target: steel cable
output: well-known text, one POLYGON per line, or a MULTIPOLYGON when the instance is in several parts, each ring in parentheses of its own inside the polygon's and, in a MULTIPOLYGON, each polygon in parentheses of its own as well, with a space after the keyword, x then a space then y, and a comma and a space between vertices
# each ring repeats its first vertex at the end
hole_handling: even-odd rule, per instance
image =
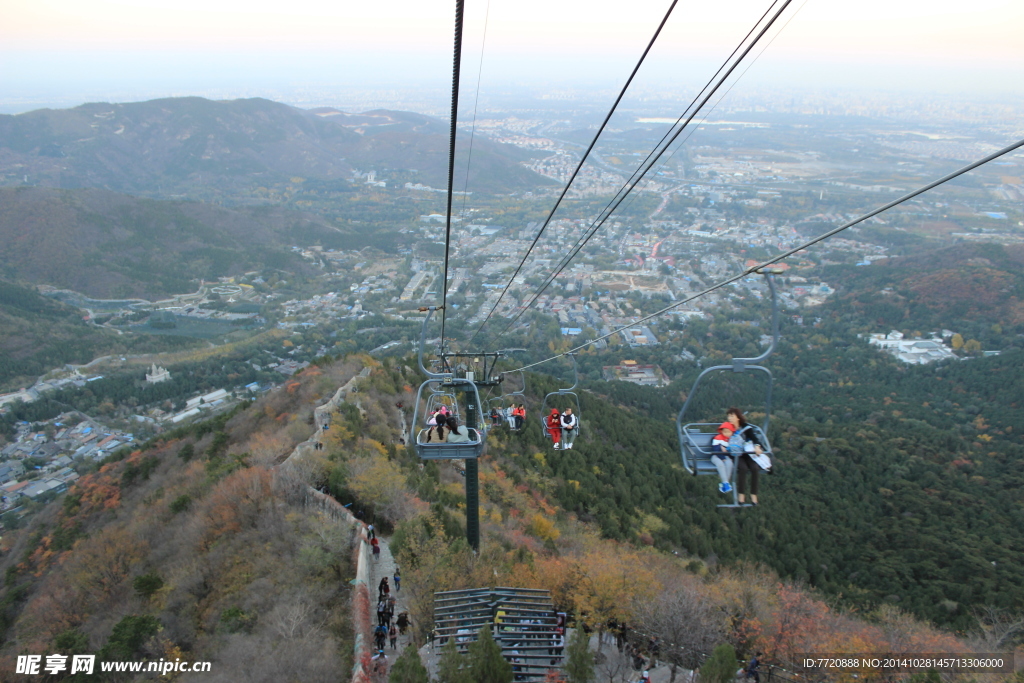
POLYGON ((562 265, 553 273, 548 278, 527 304, 521 307, 519 311, 498 335, 499 337, 509 331, 522 316, 536 301, 614 212, 687 127, 697 114, 734 71, 790 4, 793 0, 784 0, 782 4, 749 44, 718 79, 718 81, 690 113, 669 140, 653 157, 642 171, 633 175, 615 196, 606 211, 586 231, 584 237, 562 261, 562 265))
POLYGON ((645 323, 670 311, 777 263, 802 250, 806 249, 843 231, 964 174, 1024 146, 1024 138, 977 161, 963 167, 848 222, 768 260, 747 268, 738 274, 711 286, 681 301, 674 303, 627 326, 621 327, 604 335, 588 340, 583 344, 540 361, 526 365, 508 372, 522 371, 579 351, 597 342, 611 337, 629 327, 645 323))
POLYGON ((668 9, 627 80, 604 119, 582 157, 559 196, 540 229, 532 242, 492 308, 470 339, 470 343, 476 338, 495 312, 553 217, 576 178, 622 99, 675 8, 678 0, 672 0, 668 9))
POLYGON ((447 309, 446 303, 448 286, 448 277, 451 241, 451 215, 453 195, 457 117, 461 60, 462 37, 464 8, 464 0, 456 0, 456 9, 453 66, 450 131, 447 197, 445 249, 442 286, 441 325, 441 348, 443 352, 445 345, 445 324, 447 309))

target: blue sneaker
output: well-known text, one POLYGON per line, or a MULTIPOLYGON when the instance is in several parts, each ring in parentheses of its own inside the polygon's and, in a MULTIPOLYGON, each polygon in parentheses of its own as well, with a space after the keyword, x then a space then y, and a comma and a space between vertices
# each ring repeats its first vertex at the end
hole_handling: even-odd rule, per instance
POLYGON ((725 482, 719 483, 718 490, 722 493, 729 493, 733 490, 730 484, 725 482))

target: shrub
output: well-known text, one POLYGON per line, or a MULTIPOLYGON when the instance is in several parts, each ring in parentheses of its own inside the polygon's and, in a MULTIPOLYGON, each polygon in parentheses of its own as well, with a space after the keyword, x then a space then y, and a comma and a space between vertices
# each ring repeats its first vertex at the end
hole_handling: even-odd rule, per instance
POLYGON ((164 583, 161 577, 154 573, 149 573, 135 578, 133 582, 133 586, 137 593, 148 598, 163 587, 164 583))

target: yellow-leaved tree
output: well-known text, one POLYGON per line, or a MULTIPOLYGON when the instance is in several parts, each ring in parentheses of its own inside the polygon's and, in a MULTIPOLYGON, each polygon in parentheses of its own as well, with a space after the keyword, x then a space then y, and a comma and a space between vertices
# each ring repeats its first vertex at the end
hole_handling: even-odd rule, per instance
POLYGON ((415 509, 415 504, 408 491, 406 477, 397 464, 377 452, 353 458, 345 463, 347 474, 346 483, 348 487, 359 499, 372 506, 378 514, 391 523, 395 524, 409 517, 415 509))
POLYGON ((587 623, 602 632, 608 620, 632 621, 631 606, 652 596, 661 589, 656 577, 639 553, 622 549, 618 552, 609 552, 609 548, 605 547, 589 551, 578 565, 583 574, 583 579, 580 583, 577 604, 587 615, 587 623))

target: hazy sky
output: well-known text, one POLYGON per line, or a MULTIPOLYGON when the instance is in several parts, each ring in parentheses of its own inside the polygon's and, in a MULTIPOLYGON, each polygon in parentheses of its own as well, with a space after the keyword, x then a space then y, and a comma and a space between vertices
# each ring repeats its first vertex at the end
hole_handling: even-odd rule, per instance
MULTIPOLYGON (((269 96, 304 89, 328 100, 331 89, 443 87, 450 77, 453 1, 391 0, 387 3, 304 0, 0 0, 0 110, 21 111, 48 103, 68 105, 95 99, 131 100, 170 95, 269 96)), ((871 88, 907 91, 1021 96, 1024 86, 1024 1, 1014 0, 793 0, 773 41, 743 80, 748 87, 871 88)), ((667 0, 470 0, 467 4, 463 82, 475 87, 486 18, 482 95, 514 84, 560 88, 610 87, 623 81, 668 5, 667 0)), ((680 1, 637 86, 643 89, 686 87, 703 81, 767 8, 768 0, 680 1)))

